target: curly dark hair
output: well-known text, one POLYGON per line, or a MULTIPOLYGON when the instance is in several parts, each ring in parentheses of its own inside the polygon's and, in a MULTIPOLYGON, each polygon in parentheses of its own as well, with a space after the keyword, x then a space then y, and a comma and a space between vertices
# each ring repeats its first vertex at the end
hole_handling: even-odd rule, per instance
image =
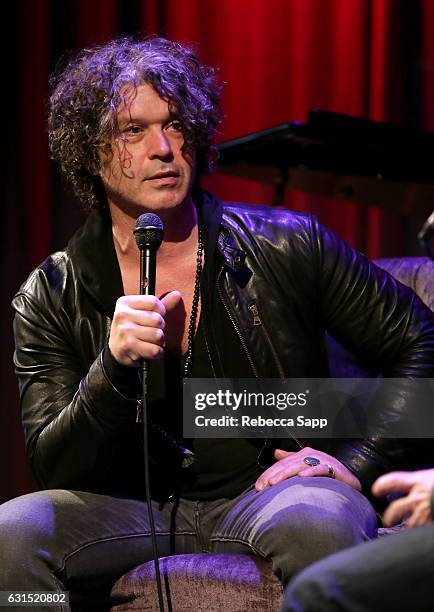
POLYGON ((64 176, 71 182, 75 192, 87 208, 104 206, 105 200, 104 192, 98 172, 101 165, 99 153, 101 145, 111 143, 119 134, 117 120, 117 110, 123 101, 122 91, 128 86, 136 88, 144 82, 150 84, 161 98, 168 100, 170 112, 175 109, 181 123, 184 137, 184 152, 196 152, 197 175, 209 172, 216 155, 214 140, 215 131, 222 119, 220 104, 221 86, 216 77, 214 69, 201 65, 192 49, 160 37, 151 37, 140 41, 124 36, 105 45, 80 51, 76 57, 69 61, 66 67, 51 78, 52 91, 48 121, 50 151, 53 158, 59 162, 64 176))

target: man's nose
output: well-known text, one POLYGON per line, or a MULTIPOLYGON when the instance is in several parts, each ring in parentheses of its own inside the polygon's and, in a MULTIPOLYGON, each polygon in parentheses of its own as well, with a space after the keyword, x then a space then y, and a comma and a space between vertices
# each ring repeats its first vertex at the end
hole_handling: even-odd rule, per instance
POLYGON ((151 132, 148 136, 148 155, 150 159, 157 158, 161 158, 165 159, 172 156, 172 150, 170 142, 167 137, 164 130, 157 129, 151 132))

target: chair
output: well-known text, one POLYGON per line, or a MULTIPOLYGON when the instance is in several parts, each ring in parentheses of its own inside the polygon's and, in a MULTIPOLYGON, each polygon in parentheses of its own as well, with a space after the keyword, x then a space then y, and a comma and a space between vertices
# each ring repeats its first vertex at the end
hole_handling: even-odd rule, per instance
MULTIPOLYGON (((238 554, 191 554, 161 558, 160 565, 167 609, 176 612, 245 612, 250 609, 259 612, 279 612, 282 598, 282 585, 272 571, 270 562, 261 558, 238 554)), ((153 562, 147 562, 133 569, 124 575, 117 581, 112 590, 112 595, 127 598, 130 602, 112 606, 111 611, 141 610, 157 612, 159 608, 155 582, 153 562)), ((434 261, 422 256, 421 258, 404 258, 382 259, 375 262, 380 267, 388 271, 403 283, 411 287, 434 312, 434 261)), ((341 375, 363 375, 362 370, 353 356, 337 344, 333 339, 329 339, 329 353, 332 371, 341 375)), ((379 529, 379 535, 387 535, 395 530, 379 529)))

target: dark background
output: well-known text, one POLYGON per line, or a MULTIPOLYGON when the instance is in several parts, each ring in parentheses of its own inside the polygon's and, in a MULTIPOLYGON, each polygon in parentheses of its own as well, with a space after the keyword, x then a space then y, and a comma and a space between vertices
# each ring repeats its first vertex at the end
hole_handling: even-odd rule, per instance
MULTIPOLYGON (((434 132, 434 0, 197 0, 20 0, 9 4, 9 20, 3 22, 3 143, 4 161, 1 165, 3 196, 0 250, 2 281, 0 316, 2 345, 0 370, 2 397, 0 416, 1 441, 0 448, 0 502, 35 488, 26 468, 13 361, 11 297, 30 271, 52 251, 62 247, 83 218, 80 207, 61 180, 49 158, 45 122, 49 75, 65 52, 106 41, 118 34, 160 34, 195 45, 202 60, 217 67, 225 86, 223 101, 227 117, 219 135, 219 142, 288 121, 305 121, 310 108, 317 107, 434 132)), ((393 211, 287 190, 285 205, 295 209, 315 212, 323 222, 371 257, 420 254, 415 236, 421 220, 414 215, 404 218, 393 211)), ((254 203, 271 202, 274 188, 255 181, 229 178, 217 174, 206 180, 206 186, 223 198, 254 203)))

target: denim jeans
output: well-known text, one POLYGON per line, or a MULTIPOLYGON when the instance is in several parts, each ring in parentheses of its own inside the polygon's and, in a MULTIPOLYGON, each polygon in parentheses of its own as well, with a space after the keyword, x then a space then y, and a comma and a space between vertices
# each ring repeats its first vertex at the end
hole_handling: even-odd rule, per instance
POLYGON ((434 524, 430 523, 420 527, 408 529, 338 553, 311 566, 294 578, 287 590, 282 612, 315 612, 319 610, 326 612, 387 612, 406 611, 429 612, 433 611, 434 591, 433 569, 434 555, 434 524))
MULTIPOLYGON (((235 498, 210 501, 173 500, 162 505, 152 503, 160 557, 174 554, 204 552, 237 552, 259 555, 272 561, 274 571, 284 584, 297 572, 314 561, 341 549, 374 537, 376 533, 376 515, 369 501, 360 493, 339 481, 322 477, 308 478, 294 477, 258 492, 251 487, 235 498)), ((0 590, 38 590, 53 591, 66 590, 84 597, 108 588, 120 575, 153 557, 146 503, 140 500, 68 490, 46 490, 13 499, 0 506, 0 590)))
POLYGON ((376 612, 395 612, 399 611, 432 612, 434 605, 434 583, 433 576, 434 554, 434 522, 420 527, 407 529, 399 533, 382 537, 378 539, 335 554, 319 562, 304 570, 291 581, 286 592, 282 612, 376 612))

